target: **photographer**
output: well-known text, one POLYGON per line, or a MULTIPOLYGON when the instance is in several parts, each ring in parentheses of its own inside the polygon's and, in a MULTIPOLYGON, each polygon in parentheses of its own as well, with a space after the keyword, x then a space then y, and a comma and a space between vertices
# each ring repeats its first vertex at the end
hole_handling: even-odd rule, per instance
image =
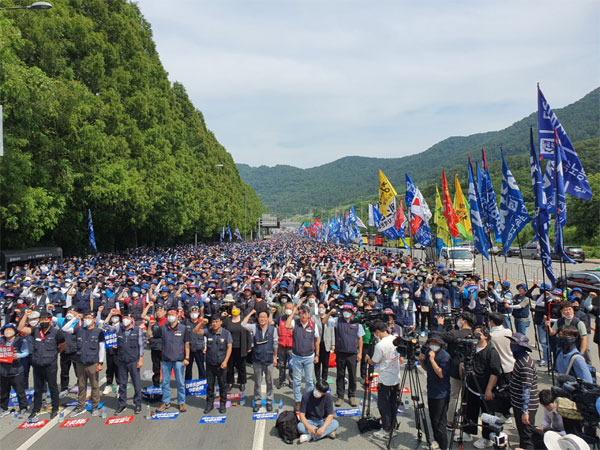
POLYGON ((483 325, 486 323, 488 314, 491 309, 491 306, 488 295, 488 292, 481 290, 475 296, 469 303, 465 310, 471 312, 475 317, 475 321, 477 325, 483 325))
POLYGON ((425 367, 427 374, 427 393, 429 414, 434 437, 438 444, 440 449, 444 450, 448 448, 448 438, 444 421, 446 418, 450 396, 450 380, 451 358, 449 354, 442 348, 444 341, 439 333, 433 333, 428 336, 427 346, 419 356, 419 362, 425 367))
POLYGON ((374 433, 374 436, 383 439, 388 439, 390 434, 396 426, 396 420, 398 404, 399 384, 399 375, 401 364, 403 364, 403 359, 398 353, 394 344, 395 337, 389 334, 387 326, 383 321, 375 321, 371 327, 371 331, 375 336, 378 341, 375 347, 373 358, 365 354, 365 358, 368 364, 373 365, 379 364, 379 379, 377 405, 380 413, 382 425, 382 429, 374 433))
POLYGON ((576 344, 580 333, 579 329, 572 325, 562 327, 559 332, 557 341, 558 349, 558 354, 555 363, 555 368, 558 374, 564 374, 574 376, 582 381, 592 383, 593 381, 590 370, 583 356, 578 350, 576 344))
MULTIPOLYGON (((474 336, 479 335, 479 340, 476 347, 472 362, 473 366, 473 372, 467 375, 465 392, 467 405, 466 416, 470 425, 464 426, 464 432, 473 435, 477 435, 477 423, 481 411, 493 414, 492 408, 493 390, 496 385, 499 376, 502 370, 501 365, 500 358, 496 350, 489 344, 490 334, 487 327, 476 327, 474 336)), ((472 444, 477 448, 484 448, 490 445, 489 439, 490 427, 484 422, 482 429, 482 437, 472 444)), ((463 438, 464 440, 469 441, 471 437, 463 438)))
MULTIPOLYGON (((458 318, 458 329, 449 331, 443 334, 442 338, 447 345, 447 350, 451 357, 450 381, 451 391, 450 399, 447 414, 447 422, 450 427, 453 423, 456 406, 461 385, 461 378, 459 368, 462 361, 462 357, 458 351, 458 341, 472 335, 472 329, 474 326, 474 318, 472 314, 467 312, 462 312, 458 318)), ((438 322, 442 326, 444 323, 444 319, 439 317, 438 322)))

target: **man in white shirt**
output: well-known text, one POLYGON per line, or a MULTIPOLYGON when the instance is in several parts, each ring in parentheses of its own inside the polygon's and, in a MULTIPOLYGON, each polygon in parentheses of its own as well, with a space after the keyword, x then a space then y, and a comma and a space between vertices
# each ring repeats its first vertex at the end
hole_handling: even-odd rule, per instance
POLYGON ((375 347, 373 357, 365 356, 366 362, 371 365, 379 364, 378 371, 379 377, 377 405, 380 413, 382 425, 382 429, 374 433, 375 437, 387 439, 395 427, 398 403, 399 387, 399 378, 400 368, 403 363, 403 359, 398 353, 393 343, 395 336, 389 334, 387 326, 383 321, 376 321, 370 329, 378 341, 375 347))
MULTIPOLYGON (((511 378, 515 361, 510 345, 511 341, 507 337, 512 336, 512 331, 504 326, 505 318, 503 314, 499 312, 494 312, 489 314, 488 323, 490 330, 491 342, 498 353, 501 362, 502 370, 497 385, 499 387, 506 386, 507 390, 511 378)), ((496 412, 503 414, 506 421, 510 420, 510 400, 498 401, 496 407, 496 412)))

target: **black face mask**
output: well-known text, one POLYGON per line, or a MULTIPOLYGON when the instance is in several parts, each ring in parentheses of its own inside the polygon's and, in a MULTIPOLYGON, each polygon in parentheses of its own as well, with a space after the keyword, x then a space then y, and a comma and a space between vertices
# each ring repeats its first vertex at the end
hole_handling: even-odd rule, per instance
POLYGON ((51 323, 49 322, 41 322, 40 324, 41 328, 46 329, 48 329, 50 327, 51 323))
POLYGON ((560 335, 557 339, 557 344, 558 348, 564 352, 562 353, 567 353, 569 352, 575 347, 576 343, 576 338, 572 337, 560 337, 560 335))

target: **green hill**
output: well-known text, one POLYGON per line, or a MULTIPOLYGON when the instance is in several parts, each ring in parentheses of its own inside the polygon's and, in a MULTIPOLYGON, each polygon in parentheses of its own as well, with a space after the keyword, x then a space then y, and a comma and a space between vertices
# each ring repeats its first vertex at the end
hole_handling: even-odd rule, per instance
POLYGON ((0 223, 3 248, 43 245, 61 245, 67 253, 87 249, 87 210, 91 208, 99 250, 110 250, 139 245, 193 241, 196 231, 200 238, 213 239, 224 224, 249 233, 263 208, 255 192, 241 179, 231 156, 207 127, 201 112, 195 109, 181 83, 170 84, 155 47, 150 24, 144 19, 135 3, 124 0, 52 0, 53 8, 45 11, 2 11, 0 15, 0 102, 4 107, 4 154, 0 168, 0 223))
MULTIPOLYGON (((485 146, 488 161, 493 168, 493 161, 500 161, 500 147, 504 150, 510 164, 512 155, 529 155, 529 127, 534 127, 537 134, 537 113, 533 113, 527 117, 500 131, 480 133, 465 137, 450 137, 438 143, 421 153, 400 158, 373 158, 353 156, 345 157, 327 164, 308 169, 301 169, 289 166, 259 167, 254 168, 244 164, 237 164, 240 175, 261 197, 264 203, 276 213, 283 216, 334 208, 341 205, 374 199, 377 194, 377 170, 382 169, 400 194, 405 190, 405 173, 409 173, 414 181, 426 191, 426 186, 439 183, 441 169, 445 168, 449 177, 458 172, 464 184, 467 155, 471 154, 474 160, 481 160, 481 148, 485 146)), ((580 141, 600 136, 600 87, 571 105, 555 110, 573 142, 580 141)), ((583 164, 589 174, 594 172, 593 168, 583 164)), ((499 180, 499 175, 492 178, 499 180)))

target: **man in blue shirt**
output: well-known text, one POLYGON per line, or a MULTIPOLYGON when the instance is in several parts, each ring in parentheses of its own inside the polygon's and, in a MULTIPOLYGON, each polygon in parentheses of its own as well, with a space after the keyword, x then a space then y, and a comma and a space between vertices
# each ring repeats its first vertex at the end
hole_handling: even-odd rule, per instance
POLYGON ((448 448, 448 438, 446 430, 446 418, 450 395, 450 377, 451 357, 442 347, 444 341, 440 334, 436 333, 431 333, 428 338, 427 343, 429 347, 428 353, 419 355, 419 361, 426 370, 427 374, 427 391, 429 415, 435 440, 439 443, 439 448, 443 450, 448 448))
POLYGON ((558 374, 566 374, 574 376, 581 379, 582 381, 591 383, 593 382, 590 370, 583 356, 578 350, 576 345, 579 332, 578 328, 571 326, 565 326, 559 331, 557 340, 558 352, 555 363, 555 368, 558 374))

